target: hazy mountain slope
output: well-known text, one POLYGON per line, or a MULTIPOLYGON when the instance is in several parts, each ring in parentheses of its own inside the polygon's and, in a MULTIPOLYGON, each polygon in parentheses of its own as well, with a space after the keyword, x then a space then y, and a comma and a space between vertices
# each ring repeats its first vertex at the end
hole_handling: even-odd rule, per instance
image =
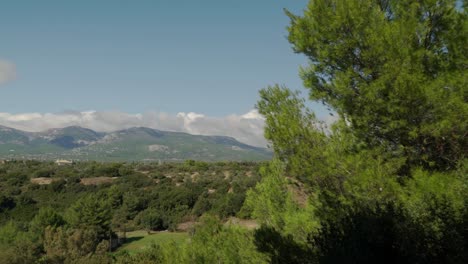
POLYGON ((193 135, 185 133, 161 131, 143 127, 138 127, 107 133, 102 133, 80 127, 74 126, 58 129, 53 129, 38 133, 31 133, 5 127, 0 127, 0 158, 22 158, 51 159, 62 158, 80 160, 124 161, 143 160, 182 160, 189 159, 213 161, 220 160, 268 160, 272 154, 266 149, 250 146, 237 141, 233 138, 221 136, 207 136, 193 135))
POLYGON ((59 129, 53 129, 40 133, 39 132, 39 136, 47 140, 52 144, 66 149, 71 149, 88 145, 93 144, 103 137, 104 135, 103 133, 99 133, 89 129, 76 126, 72 126, 59 129))

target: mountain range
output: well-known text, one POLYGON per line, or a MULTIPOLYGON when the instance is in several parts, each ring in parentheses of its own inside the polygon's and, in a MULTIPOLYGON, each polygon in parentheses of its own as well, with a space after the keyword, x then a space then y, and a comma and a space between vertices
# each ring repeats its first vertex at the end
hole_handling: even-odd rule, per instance
POLYGON ((221 136, 212 136, 192 135, 187 133, 162 131, 144 127, 137 127, 111 132, 97 132, 83 127, 75 126, 53 129, 41 132, 28 132, 0 125, 0 159, 31 159, 48 160, 61 159, 78 160, 119 161, 179 161, 188 159, 210 161, 257 161, 270 159, 272 155, 270 150, 244 144, 231 137, 221 136))

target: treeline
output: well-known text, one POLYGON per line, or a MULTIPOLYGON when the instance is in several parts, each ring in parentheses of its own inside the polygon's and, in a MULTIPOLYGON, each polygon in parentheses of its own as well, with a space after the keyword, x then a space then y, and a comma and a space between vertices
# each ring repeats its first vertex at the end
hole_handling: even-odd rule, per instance
POLYGON ((176 230, 179 223, 196 220, 205 213, 216 215, 222 219, 242 214, 241 209, 248 189, 254 186, 259 181, 258 164, 245 162, 241 163, 229 162, 208 163, 196 161, 158 164, 146 163, 109 163, 87 162, 59 166, 51 162, 25 161, 8 161, 0 165, 0 259, 6 260, 10 263, 35 263, 40 260, 44 263, 73 263, 80 260, 89 261, 89 256, 113 258, 105 254, 117 246, 116 242, 122 240, 126 232, 137 229, 156 230, 176 230))

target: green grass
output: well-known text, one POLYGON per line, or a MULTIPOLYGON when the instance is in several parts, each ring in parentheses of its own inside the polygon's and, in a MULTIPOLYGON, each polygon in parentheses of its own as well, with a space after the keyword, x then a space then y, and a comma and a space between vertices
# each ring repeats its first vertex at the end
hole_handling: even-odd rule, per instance
POLYGON ((170 242, 183 243, 189 239, 188 233, 178 232, 158 232, 149 234, 145 231, 134 231, 127 233, 127 242, 122 245, 117 251, 122 251, 126 250, 130 253, 134 253, 143 250, 148 247, 153 243, 158 244, 164 244, 170 242))

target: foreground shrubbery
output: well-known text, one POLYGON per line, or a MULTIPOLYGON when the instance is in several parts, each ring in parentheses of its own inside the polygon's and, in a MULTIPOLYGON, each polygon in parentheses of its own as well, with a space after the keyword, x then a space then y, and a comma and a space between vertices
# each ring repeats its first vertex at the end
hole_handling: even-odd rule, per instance
POLYGON ((118 256, 117 263, 213 263, 267 263, 269 257, 257 251, 254 242, 254 238, 252 232, 236 226, 224 226, 217 216, 207 215, 201 218, 200 224, 195 227, 190 242, 183 244, 179 244, 173 243, 160 246, 155 246, 139 254, 118 256))
POLYGON ((79 163, 68 166, 58 166, 48 162, 24 161, 10 161, 0 166, 0 187, 2 191, 0 198, 0 259, 13 263, 81 263, 113 261, 113 257, 108 254, 111 242, 115 247, 119 237, 125 237, 125 232, 137 229, 154 230, 175 229, 180 222, 196 220, 199 216, 208 212, 223 218, 234 216, 239 213, 246 195, 246 190, 259 182, 258 163, 207 163, 191 161, 177 164, 111 163, 79 163), (30 181, 39 175, 53 181, 40 185, 30 181), (102 182, 102 178, 94 177, 115 177, 102 182), (82 179, 91 180, 83 183, 82 179))

